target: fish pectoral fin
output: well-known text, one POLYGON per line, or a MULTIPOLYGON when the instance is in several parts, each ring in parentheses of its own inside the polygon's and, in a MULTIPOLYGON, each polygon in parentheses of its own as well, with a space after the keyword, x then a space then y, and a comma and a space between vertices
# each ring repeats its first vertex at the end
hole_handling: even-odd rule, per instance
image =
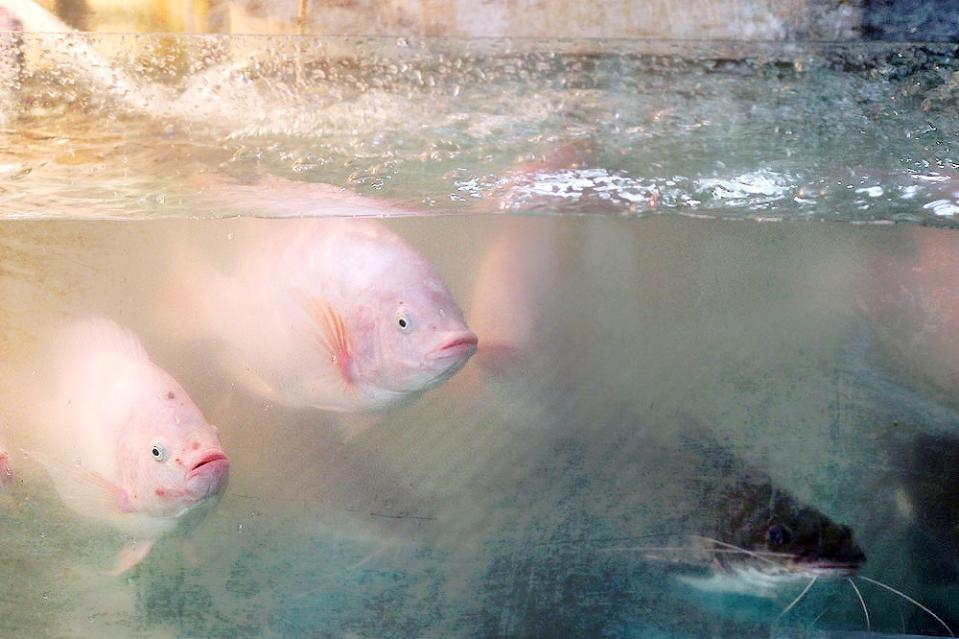
POLYGON ((329 304, 325 300, 303 293, 300 303, 305 312, 310 316, 316 328, 315 339, 317 344, 330 358, 333 369, 342 380, 348 384, 352 379, 352 349, 349 332, 341 315, 329 304))
POLYGON ((97 473, 84 469, 86 473, 90 476, 91 480, 101 487, 105 491, 112 496, 116 508, 122 513, 128 513, 134 510, 132 501, 126 490, 119 486, 107 480, 97 473))
POLYGON ((153 540, 136 540, 127 543, 121 550, 117 558, 116 564, 109 574, 113 576, 121 576, 141 563, 149 554, 154 544, 153 540))
POLYGON ((44 467, 54 483, 63 501, 76 510, 92 514, 103 513, 127 513, 133 511, 133 504, 127 491, 93 471, 78 464, 71 464, 35 451, 21 450, 24 454, 44 467))

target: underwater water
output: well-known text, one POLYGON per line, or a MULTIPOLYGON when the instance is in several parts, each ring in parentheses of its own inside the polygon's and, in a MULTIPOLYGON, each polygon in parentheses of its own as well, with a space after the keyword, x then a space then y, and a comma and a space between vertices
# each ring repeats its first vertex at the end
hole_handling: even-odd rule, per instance
POLYGON ((287 38, 59 37, 19 37, 0 141, 0 345, 2 396, 0 427, 17 479, 2 490, 0 627, 4 635, 38 637, 688 637, 876 633, 946 635, 959 628, 959 414, 956 400, 959 240, 953 229, 957 200, 952 48, 914 45, 757 45, 673 43, 422 42, 287 38), (478 354, 446 382, 380 414, 356 415, 288 404, 254 391, 222 355, 218 339, 233 323, 189 329, 198 298, 176 293, 185 279, 216 289, 214 273, 234 273, 250 251, 309 227, 311 216, 349 216, 357 204, 302 185, 341 186, 389 207, 376 222, 408 241, 439 273, 479 339, 478 354), (66 322, 89 316, 107 317, 138 334, 153 360, 176 378, 218 430, 231 467, 227 490, 205 515, 162 537, 144 561, 120 577, 107 574, 126 534, 67 508, 41 464, 19 451, 36 406, 21 396, 21 383, 46 366, 37 345, 66 322), (849 533, 866 560, 842 573, 795 571, 794 579, 759 586, 773 536, 796 536, 812 517, 818 522, 809 552, 827 552, 822 539, 849 533), (802 511, 774 534, 770 509, 785 496, 802 511), (130 91, 105 91, 88 45, 116 67, 107 75, 130 91), (521 342, 518 355, 490 362, 501 331, 521 342), (869 580, 885 583, 921 603, 930 613, 869 580), (734 544, 726 556, 702 539, 734 544))

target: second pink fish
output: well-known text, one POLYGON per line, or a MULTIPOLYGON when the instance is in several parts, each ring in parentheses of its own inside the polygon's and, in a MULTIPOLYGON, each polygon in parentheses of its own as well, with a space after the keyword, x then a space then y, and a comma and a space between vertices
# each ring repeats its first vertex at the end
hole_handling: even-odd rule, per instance
POLYGON ((250 221, 256 230, 250 242, 238 242, 243 251, 232 272, 201 277, 191 272, 193 293, 185 298, 192 307, 186 311, 200 321, 203 334, 220 342, 228 368, 248 388, 283 405, 349 412, 380 411, 411 400, 454 375, 476 351, 477 337, 467 326, 462 313, 430 262, 401 238, 377 221, 337 218, 299 220, 250 221))

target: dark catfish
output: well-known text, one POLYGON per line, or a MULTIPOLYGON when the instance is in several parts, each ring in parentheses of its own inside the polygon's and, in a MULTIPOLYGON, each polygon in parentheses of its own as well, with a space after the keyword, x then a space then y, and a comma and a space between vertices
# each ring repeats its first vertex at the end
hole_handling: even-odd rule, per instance
POLYGON ((678 437, 654 438, 656 442, 643 453, 644 464, 640 481, 658 483, 640 492, 650 495, 657 490, 668 510, 677 514, 675 519, 666 518, 656 528, 663 530, 663 535, 646 536, 631 548, 649 560, 667 561, 681 568, 676 576, 687 584, 706 590, 775 597, 782 585, 806 582, 816 579, 840 579, 856 574, 865 561, 865 554, 857 544, 851 527, 835 521, 812 505, 801 502, 766 474, 748 465, 701 427, 685 427, 678 437), (657 545, 656 538, 667 542, 657 545))

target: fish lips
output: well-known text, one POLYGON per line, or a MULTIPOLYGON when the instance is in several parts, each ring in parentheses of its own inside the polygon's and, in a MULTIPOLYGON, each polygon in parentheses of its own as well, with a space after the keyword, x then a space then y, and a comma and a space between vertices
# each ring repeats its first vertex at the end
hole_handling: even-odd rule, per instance
POLYGON ((229 472, 229 460, 223 452, 217 449, 207 451, 202 454, 187 474, 187 480, 192 483, 197 483, 205 485, 205 490, 200 491, 208 495, 219 491, 226 483, 229 472))
POLYGON ((437 348, 428 353, 427 359, 431 361, 448 360, 455 361, 468 359, 476 352, 478 344, 478 339, 475 333, 468 331, 457 332, 451 335, 437 348))

